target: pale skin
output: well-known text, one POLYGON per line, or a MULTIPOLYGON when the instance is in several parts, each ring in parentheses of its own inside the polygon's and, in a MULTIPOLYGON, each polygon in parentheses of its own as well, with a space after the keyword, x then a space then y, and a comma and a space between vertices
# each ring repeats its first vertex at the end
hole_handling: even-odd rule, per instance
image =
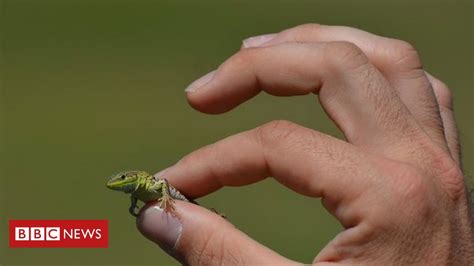
MULTIPOLYGON (((416 50, 406 42, 374 35, 354 28, 308 24, 289 29, 276 34, 245 40, 242 49, 219 66, 215 72, 194 83, 188 88, 187 99, 194 108, 201 112, 217 114, 226 112, 256 95, 262 90, 272 95, 283 96, 318 94, 320 104, 345 135, 345 141, 287 121, 274 121, 251 130, 232 136, 191 153, 159 174, 167 177, 170 183, 191 198, 205 196, 224 186, 243 186, 258 182, 270 176, 295 192, 321 200, 326 209, 339 220, 345 229, 315 255, 313 263, 320 265, 333 264, 396 265, 418 264, 429 265, 466 265, 474 261, 474 235, 473 216, 466 183, 461 166, 460 148, 453 112, 451 94, 447 86, 424 70, 416 50)), ((173 225, 160 218, 169 214, 155 215, 151 207, 142 211, 137 222, 140 230, 146 237, 158 244, 183 264, 193 265, 250 264, 286 265, 299 263, 282 256, 257 242, 214 213, 198 206, 176 200, 175 209, 178 219, 173 225)), ((306 219, 303 215, 288 219, 306 219)))

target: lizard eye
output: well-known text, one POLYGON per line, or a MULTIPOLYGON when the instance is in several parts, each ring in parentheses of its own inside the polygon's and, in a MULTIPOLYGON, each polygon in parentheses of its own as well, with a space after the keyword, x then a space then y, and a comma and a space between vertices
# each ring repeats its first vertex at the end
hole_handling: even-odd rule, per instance
POLYGON ((125 175, 121 175, 120 177, 123 181, 126 177, 125 175))

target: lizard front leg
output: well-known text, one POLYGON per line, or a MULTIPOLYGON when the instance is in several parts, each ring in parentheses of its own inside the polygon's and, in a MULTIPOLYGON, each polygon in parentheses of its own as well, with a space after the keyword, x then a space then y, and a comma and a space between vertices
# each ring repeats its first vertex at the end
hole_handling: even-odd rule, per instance
POLYGON ((138 201, 136 197, 131 196, 130 198, 131 200, 131 204, 129 208, 129 213, 132 215, 136 217, 138 217, 138 212, 135 212, 135 211, 137 208, 137 201, 138 201))
POLYGON ((161 193, 162 195, 160 199, 160 207, 166 211, 174 211, 174 200, 171 195, 170 192, 170 186, 167 180, 165 179, 161 179, 161 193))

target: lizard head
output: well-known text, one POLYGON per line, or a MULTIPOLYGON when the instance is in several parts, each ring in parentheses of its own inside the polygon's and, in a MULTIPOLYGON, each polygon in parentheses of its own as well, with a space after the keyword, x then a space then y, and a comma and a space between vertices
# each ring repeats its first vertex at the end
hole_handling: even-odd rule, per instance
POLYGON ((126 193, 131 193, 136 190, 140 180, 150 176, 147 172, 143 171, 133 170, 135 171, 125 171, 117 174, 110 177, 106 185, 110 189, 118 191, 122 191, 126 193))

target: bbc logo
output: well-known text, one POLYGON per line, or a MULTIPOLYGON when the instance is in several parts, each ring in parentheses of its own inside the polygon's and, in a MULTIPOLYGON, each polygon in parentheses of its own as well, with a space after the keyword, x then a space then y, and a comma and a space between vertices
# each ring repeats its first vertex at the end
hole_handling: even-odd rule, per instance
POLYGON ((60 227, 15 227, 15 241, 60 241, 60 227))
POLYGON ((108 248, 108 220, 9 220, 9 238, 10 248, 108 248))

